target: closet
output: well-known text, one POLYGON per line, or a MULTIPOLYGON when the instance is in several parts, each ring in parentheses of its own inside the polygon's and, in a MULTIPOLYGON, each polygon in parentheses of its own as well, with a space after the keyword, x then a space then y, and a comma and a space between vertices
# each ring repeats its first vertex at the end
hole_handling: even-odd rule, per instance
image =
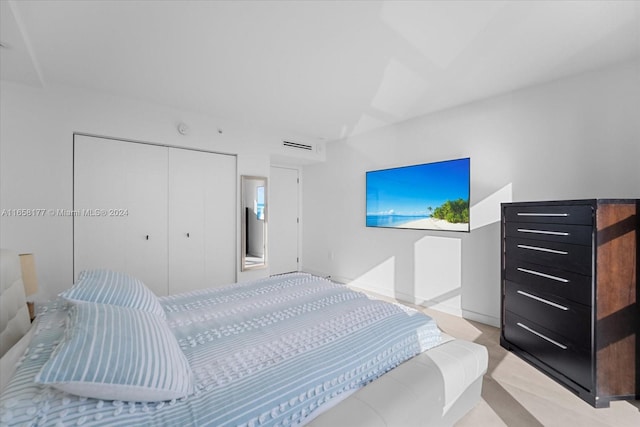
POLYGON ((74 277, 82 270, 90 268, 106 268, 126 272, 139 278, 158 295, 172 294, 207 287, 233 283, 236 279, 236 156, 81 135, 74 137, 74 191, 73 195, 74 277))

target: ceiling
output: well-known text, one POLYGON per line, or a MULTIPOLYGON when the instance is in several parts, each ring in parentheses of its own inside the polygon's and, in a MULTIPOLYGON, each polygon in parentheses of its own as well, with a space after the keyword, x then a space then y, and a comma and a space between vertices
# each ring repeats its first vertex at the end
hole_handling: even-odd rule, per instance
POLYGON ((41 87, 70 86, 159 103, 168 106, 271 128, 313 140, 333 140, 512 90, 640 57, 640 1, 277 1, 25 1, 1 0, 1 79, 41 87))

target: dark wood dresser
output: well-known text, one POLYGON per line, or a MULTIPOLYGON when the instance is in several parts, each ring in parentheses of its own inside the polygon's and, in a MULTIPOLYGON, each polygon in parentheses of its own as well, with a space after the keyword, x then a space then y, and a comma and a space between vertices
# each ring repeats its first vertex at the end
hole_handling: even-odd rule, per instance
POLYGON ((501 345, 524 359, 576 393, 581 398, 595 407, 608 407, 611 400, 640 398, 640 320, 638 294, 640 199, 607 200, 595 199, 566 201, 502 203, 501 345))

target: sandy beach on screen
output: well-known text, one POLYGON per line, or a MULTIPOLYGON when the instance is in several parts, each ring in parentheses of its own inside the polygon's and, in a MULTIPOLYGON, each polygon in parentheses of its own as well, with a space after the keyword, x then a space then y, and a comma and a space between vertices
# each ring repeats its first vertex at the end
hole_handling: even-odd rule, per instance
POLYGON ((468 231, 468 223, 450 223, 444 220, 432 218, 423 219, 412 221, 396 226, 396 228, 403 228, 426 229, 444 230, 453 231, 468 231))

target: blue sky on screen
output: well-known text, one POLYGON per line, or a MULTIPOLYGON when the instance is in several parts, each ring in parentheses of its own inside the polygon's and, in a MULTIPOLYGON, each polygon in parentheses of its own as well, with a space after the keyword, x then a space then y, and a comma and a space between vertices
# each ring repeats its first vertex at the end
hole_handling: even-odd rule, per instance
POLYGON ((428 207, 436 208, 448 200, 455 200, 461 198, 468 201, 469 195, 469 158, 460 159, 384 170, 367 172, 367 215, 428 215, 428 207))

